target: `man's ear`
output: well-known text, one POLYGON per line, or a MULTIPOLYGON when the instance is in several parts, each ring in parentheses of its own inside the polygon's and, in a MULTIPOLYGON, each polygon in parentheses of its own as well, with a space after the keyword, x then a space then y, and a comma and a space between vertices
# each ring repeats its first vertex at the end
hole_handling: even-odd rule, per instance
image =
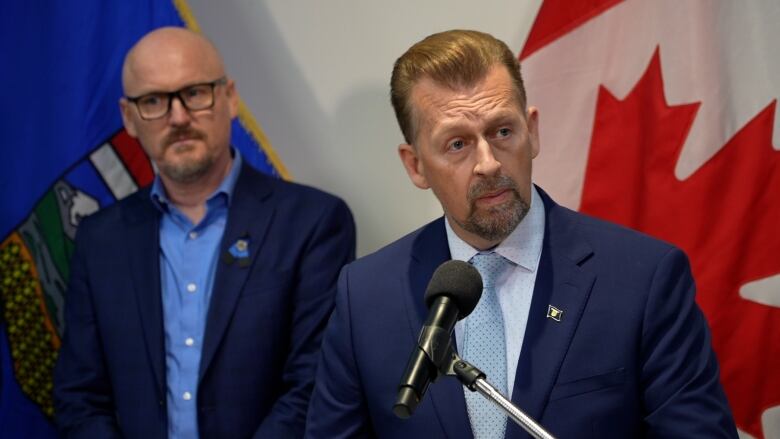
POLYGON ((531 142, 531 155, 533 159, 539 154, 540 150, 540 142, 538 124, 539 117, 539 113, 537 107, 529 106, 527 110, 526 118, 527 122, 528 128, 529 141, 531 142))
POLYGON ((132 111, 134 111, 130 102, 123 96, 119 101, 120 111, 125 129, 129 135, 133 138, 137 138, 137 132, 135 124, 134 119, 130 113, 132 111))
POLYGON ((234 80, 228 79, 226 86, 226 95, 228 99, 229 108, 231 119, 237 117, 238 113, 239 101, 239 97, 236 89, 234 80))
POLYGON ((398 147, 399 156, 413 184, 419 188, 424 189, 430 188, 426 178, 423 164, 418 155, 418 151, 413 145, 407 144, 400 144, 398 147))

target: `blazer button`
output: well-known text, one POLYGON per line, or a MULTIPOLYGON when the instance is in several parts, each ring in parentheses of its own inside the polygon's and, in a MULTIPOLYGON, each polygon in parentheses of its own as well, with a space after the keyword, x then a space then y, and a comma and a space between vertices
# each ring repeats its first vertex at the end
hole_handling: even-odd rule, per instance
POLYGON ((161 399, 161 400, 158 401, 158 402, 160 406, 164 406, 165 405, 165 401, 161 399))

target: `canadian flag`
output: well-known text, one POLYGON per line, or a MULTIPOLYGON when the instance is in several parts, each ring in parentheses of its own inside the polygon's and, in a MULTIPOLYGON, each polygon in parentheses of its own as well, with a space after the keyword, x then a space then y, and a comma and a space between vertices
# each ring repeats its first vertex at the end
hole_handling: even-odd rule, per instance
POLYGON ((721 366, 721 378, 742 438, 780 438, 780 152, 780 113, 776 107, 780 89, 780 46, 776 37, 780 14, 778 0, 720 1, 688 0, 621 1, 611 0, 544 0, 520 56, 530 103, 540 109, 541 154, 535 161, 534 178, 563 205, 632 227, 680 246, 690 257, 698 289, 697 300, 706 315, 713 334, 713 345, 721 366))

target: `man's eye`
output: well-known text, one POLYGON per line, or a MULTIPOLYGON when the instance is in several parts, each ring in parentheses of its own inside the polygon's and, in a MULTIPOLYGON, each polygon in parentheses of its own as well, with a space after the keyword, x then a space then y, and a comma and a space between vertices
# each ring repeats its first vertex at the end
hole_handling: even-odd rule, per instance
POLYGON ((194 86, 196 87, 191 87, 185 90, 184 93, 186 97, 199 97, 204 95, 207 94, 207 90, 205 87, 199 86, 194 86))
POLYGON ((462 139, 458 139, 453 141, 449 143, 449 149, 452 150, 458 150, 462 149, 465 145, 465 143, 462 139))
POLYGON ((508 137, 511 133, 512 132, 511 129, 507 128, 502 128, 497 131, 497 137, 501 138, 502 137, 508 137))
POLYGON ((148 106, 155 106, 160 104, 162 100, 159 95, 146 95, 148 96, 141 97, 138 101, 139 105, 148 106))

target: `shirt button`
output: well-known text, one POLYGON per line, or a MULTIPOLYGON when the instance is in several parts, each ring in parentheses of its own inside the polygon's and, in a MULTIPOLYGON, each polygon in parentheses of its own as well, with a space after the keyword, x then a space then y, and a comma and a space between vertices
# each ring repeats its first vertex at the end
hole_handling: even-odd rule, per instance
POLYGON ((195 231, 193 231, 189 233, 189 238, 194 240, 195 239, 198 237, 198 233, 195 231))
POLYGON ((194 283, 189 283, 186 288, 188 292, 193 293, 196 291, 197 287, 194 283))
POLYGON ((182 398, 186 401, 187 401, 191 400, 192 396, 190 392, 184 392, 182 396, 182 398))
POLYGON ((194 343, 194 339, 190 337, 185 340, 186 347, 187 346, 193 346, 194 343))

